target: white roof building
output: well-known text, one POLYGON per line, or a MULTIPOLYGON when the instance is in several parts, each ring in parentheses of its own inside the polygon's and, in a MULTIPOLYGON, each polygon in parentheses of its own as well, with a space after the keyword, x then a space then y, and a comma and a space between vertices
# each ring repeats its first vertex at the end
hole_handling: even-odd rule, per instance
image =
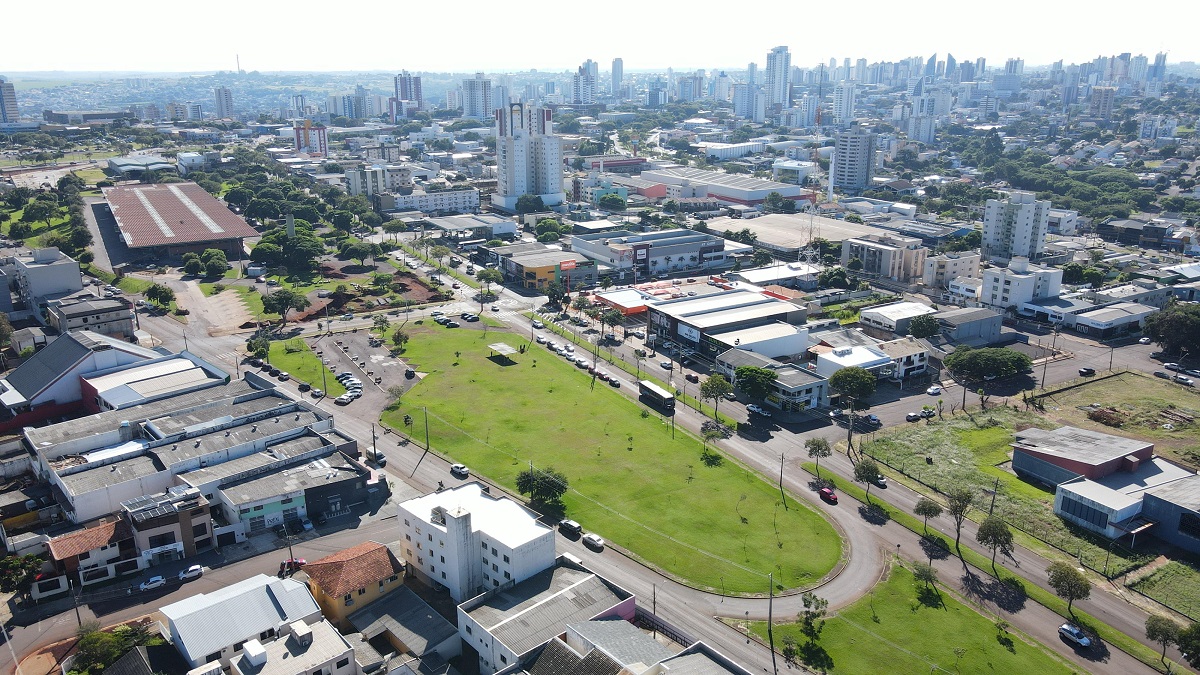
POLYGON ((899 334, 905 334, 912 319, 919 316, 936 313, 935 309, 925 304, 913 302, 896 302, 862 310, 860 314, 860 321, 864 324, 899 334))
POLYGON ((893 358, 875 346, 849 346, 837 348, 817 355, 816 367, 817 373, 827 379, 839 370, 848 367, 858 367, 882 374, 879 370, 887 370, 889 375, 893 362, 893 358))

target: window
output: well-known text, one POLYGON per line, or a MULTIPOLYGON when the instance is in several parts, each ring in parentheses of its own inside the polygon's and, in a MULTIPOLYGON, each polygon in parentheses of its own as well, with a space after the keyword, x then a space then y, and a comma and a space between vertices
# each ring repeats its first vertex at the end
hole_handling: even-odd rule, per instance
POLYGON ((487 550, 488 546, 486 542, 481 542, 482 547, 485 551, 487 550))
POLYGON ((203 523, 193 525, 193 537, 202 537, 208 534, 207 524, 203 523))
POLYGON ((503 560, 505 563, 509 563, 510 561, 508 554, 503 556, 503 560))
POLYGON ((432 534, 428 534, 427 537, 429 542, 431 542, 433 541, 432 534))
POLYGON ((441 563, 445 563, 445 559, 444 556, 438 556, 440 557, 440 561, 441 563))
POLYGON ((511 579, 511 574, 507 571, 505 571, 504 574, 504 578, 507 579, 511 579))
POLYGON ((404 524, 406 527, 411 525, 408 519, 406 519, 404 520, 404 524))
POLYGON ((341 669, 347 667, 349 664, 349 658, 345 658, 340 660, 336 663, 336 668, 340 670, 341 669))
POLYGON ((365 587, 358 589, 358 595, 363 596, 361 595, 365 595, 366 591, 365 587))
MULTIPOLYGON (((388 580, 389 582, 393 582, 397 581, 398 577, 398 575, 392 575, 388 580)), ((444 562, 444 558, 443 561, 441 562, 444 562)))
POLYGON ((496 564, 492 564, 492 568, 493 572, 498 571, 498 568, 496 564))
POLYGON ((466 632, 469 636, 473 633, 472 627, 468 624, 465 625, 466 632))
POLYGON ((221 652, 218 651, 208 655, 205 660, 207 664, 219 660, 221 656, 221 652))
POLYGON ((505 655, 501 654, 500 657, 501 663, 505 664, 507 663, 507 659, 505 655))
POLYGON ((492 546, 491 550, 491 554, 494 558, 495 557, 499 554, 496 548, 492 546))
POLYGON ((285 498, 281 500, 281 504, 289 504, 293 502, 293 498, 285 498))
POLYGON ((253 511, 259 511, 263 510, 263 505, 257 505, 253 507, 252 508, 253 511))
POLYGON ((1069 514, 1077 518, 1100 528, 1106 528, 1108 525, 1108 514, 1074 499, 1064 494, 1061 505, 1061 510, 1065 513, 1069 514))
POLYGON ((275 629, 273 628, 269 628, 265 631, 261 632, 259 637, 260 641, 268 639, 274 635, 275 629))
POLYGON ((81 553, 78 556, 80 560, 85 560, 89 558, 90 556, 90 551, 86 551, 81 553))
POLYGON ((442 579, 446 579, 447 577, 446 572, 442 571, 441 576, 442 579))
POLYGON ((1181 513, 1178 530, 1182 534, 1195 538, 1200 539, 1200 518, 1191 513, 1181 513))
POLYGON ((405 537, 406 541, 411 541, 411 535, 406 534, 405 537))

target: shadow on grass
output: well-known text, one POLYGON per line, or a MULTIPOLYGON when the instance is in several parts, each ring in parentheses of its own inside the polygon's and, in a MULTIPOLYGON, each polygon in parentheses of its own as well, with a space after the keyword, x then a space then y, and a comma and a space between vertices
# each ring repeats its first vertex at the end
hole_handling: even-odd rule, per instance
POLYGON ((927 586, 923 585, 917 588, 917 600, 920 604, 933 609, 946 608, 943 599, 936 587, 932 585, 927 586))
POLYGON ((800 661, 814 669, 821 672, 825 672, 832 671, 834 667, 834 662, 830 654, 821 646, 815 643, 806 643, 798 646, 798 656, 800 661))
POLYGON ((517 362, 505 355, 498 354, 494 354, 486 358, 497 365, 504 367, 517 365, 517 362))
POLYGON ((1011 653, 1015 654, 1015 643, 1009 634, 1005 632, 998 632, 996 638, 998 643, 1011 653))
POLYGON ((920 537, 920 546, 925 555, 930 561, 947 559, 951 553, 950 547, 947 541, 943 538, 934 534, 926 534, 920 537))
POLYGON ((1000 580, 994 578, 978 576, 968 571, 961 579, 963 588, 967 597, 981 602, 990 602, 1000 609, 1010 613, 1015 613, 1024 609, 1027 599, 1027 595, 1024 584, 1021 580, 1011 577, 1000 580))
POLYGON ((863 520, 872 525, 881 526, 885 525, 890 519, 890 514, 881 506, 877 504, 865 504, 859 506, 858 511, 863 520))

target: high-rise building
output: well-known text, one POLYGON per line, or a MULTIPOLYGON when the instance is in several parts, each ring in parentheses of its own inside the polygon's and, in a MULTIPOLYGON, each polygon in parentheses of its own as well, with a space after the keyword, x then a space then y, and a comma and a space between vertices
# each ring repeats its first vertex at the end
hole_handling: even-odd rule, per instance
POLYGON ((17 123, 19 115, 15 90, 15 86, 4 78, 0 76, 0 123, 17 123))
POLYGON ((482 72, 477 72, 474 78, 463 81, 463 97, 462 104, 464 117, 479 119, 485 119, 493 116, 494 112, 492 97, 492 81, 486 78, 482 72))
POLYGON ((1155 57, 1154 63, 1148 74, 1148 79, 1152 81, 1160 81, 1165 80, 1166 70, 1166 53, 1159 52, 1155 57))
POLYGON ((866 58, 861 58, 856 61, 854 70, 853 79, 857 82, 866 82, 867 77, 868 64, 866 58))
POLYGON ((550 109, 515 102, 496 112, 497 191, 492 197, 493 204, 508 211, 515 211, 518 199, 525 195, 539 196, 545 206, 558 206, 564 201, 561 138, 553 133, 550 109))
POLYGON ((936 77, 937 55, 935 52, 925 64, 923 76, 930 78, 936 77))
POLYGON ((424 104, 421 77, 412 75, 406 70, 394 77, 394 95, 396 99, 403 101, 415 101, 419 109, 424 109, 424 104))
POLYGON ((307 115, 307 107, 306 96, 303 94, 296 94, 291 97, 291 106, 292 114, 297 117, 302 117, 307 115))
POLYGON ((703 99, 705 94, 703 85, 704 79, 702 76, 693 74, 682 76, 678 78, 677 87, 677 100, 681 102, 688 102, 703 99))
POLYGON ((201 103, 189 102, 186 106, 186 116, 188 121, 198 121, 203 119, 203 111, 201 103))
POLYGON ((981 78, 985 76, 986 72, 986 58, 982 57, 976 58, 974 69, 976 78, 981 78))
POLYGON ((589 60, 579 67, 572 80, 572 97, 571 101, 573 104, 588 105, 596 104, 596 76, 589 65, 594 67, 595 63, 589 60))
POLYGON ((659 78, 650 83, 647 94, 647 105, 650 107, 660 107, 666 105, 669 95, 666 83, 659 78))
POLYGON ((839 132, 836 137, 834 155, 831 168, 831 188, 836 186, 847 193, 857 193, 869 188, 874 174, 875 164, 875 149, 876 135, 856 125, 849 129, 839 132))
POLYGON ((1112 115, 1117 87, 1101 86, 1091 88, 1090 109, 1091 116, 1105 120, 1109 120, 1112 115))
POLYGON ((851 82, 841 82, 834 88, 833 99, 833 109, 834 123, 843 126, 848 125, 854 118, 854 114, 856 95, 856 85, 851 82))
POLYGON ((328 152, 327 130, 322 124, 313 124, 307 120, 294 122, 294 130, 295 150, 300 153, 325 156, 328 152))
POLYGON ((758 71, 756 63, 749 63, 746 72, 746 83, 752 86, 758 85, 758 71))
POLYGON ((218 119, 224 119, 231 118, 233 114, 233 104, 232 93, 230 89, 226 87, 214 87, 215 109, 215 117, 218 119))
POLYGON ((945 69, 944 76, 948 79, 952 79, 957 69, 957 62, 954 56, 948 53, 945 63, 945 69))
POLYGON ((767 54, 766 77, 766 83, 767 105, 774 106, 790 107, 790 79, 791 67, 790 52, 786 46, 777 46, 767 54))
POLYGON ((619 97, 623 80, 623 59, 618 57, 613 59, 611 69, 611 78, 610 93, 615 97, 619 97))
POLYGON ((1036 261, 1044 250, 1049 221, 1051 202, 1037 199, 1034 193, 1014 191, 1004 200, 992 199, 986 200, 982 238, 983 255, 986 259, 1007 261, 1015 257, 1022 257, 1036 261))

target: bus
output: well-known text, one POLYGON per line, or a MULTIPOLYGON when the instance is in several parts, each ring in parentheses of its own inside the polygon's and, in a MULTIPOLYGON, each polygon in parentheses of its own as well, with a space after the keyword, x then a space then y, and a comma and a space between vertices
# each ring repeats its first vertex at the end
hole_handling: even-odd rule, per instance
POLYGON ((639 383, 639 399, 668 411, 673 411, 675 406, 675 397, 667 390, 647 380, 641 380, 639 383))

